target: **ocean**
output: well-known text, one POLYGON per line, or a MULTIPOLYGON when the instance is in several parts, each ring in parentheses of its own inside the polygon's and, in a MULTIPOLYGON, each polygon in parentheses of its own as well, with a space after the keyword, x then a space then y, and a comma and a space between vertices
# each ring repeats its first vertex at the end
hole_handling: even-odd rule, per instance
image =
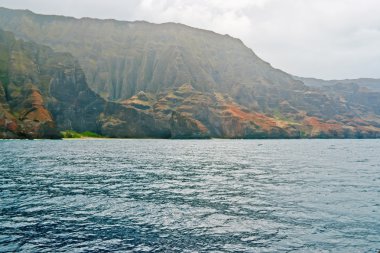
POLYGON ((101 140, 20 140, 0 141, 0 252, 372 252, 377 253, 380 249, 380 140, 197 140, 105 139, 101 140))

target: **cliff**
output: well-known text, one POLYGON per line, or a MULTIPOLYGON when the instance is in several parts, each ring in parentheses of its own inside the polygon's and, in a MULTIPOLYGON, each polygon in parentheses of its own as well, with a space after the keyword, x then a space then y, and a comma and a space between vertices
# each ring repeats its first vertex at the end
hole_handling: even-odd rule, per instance
MULTIPOLYGON (((161 137, 159 127, 149 124, 141 131, 141 135, 137 135, 131 128, 141 128, 135 124, 141 124, 145 114, 138 111, 133 108, 128 108, 112 102, 107 102, 88 87, 84 73, 75 58, 66 53, 57 53, 48 47, 15 39, 11 32, 0 31, 0 51, 2 55, 0 69, 0 138, 60 138, 59 130, 92 131, 98 133, 108 133, 111 122, 104 122, 103 118, 112 117, 121 122, 129 121, 133 122, 122 130, 130 134, 125 136, 153 136, 161 137)), ((148 119, 153 117, 146 115, 148 119)))
POLYGON ((1 32, 0 57, 0 138, 58 138, 60 130, 90 131, 112 137, 207 138, 211 137, 230 138, 312 138, 316 137, 331 138, 377 138, 380 132, 380 93, 354 84, 311 87, 304 85, 308 80, 294 77, 273 67, 259 58, 239 40, 228 36, 175 23, 156 24, 84 18, 78 19, 68 17, 40 15, 31 12, 0 8, 0 28, 11 31, 19 40, 8 32, 1 32))

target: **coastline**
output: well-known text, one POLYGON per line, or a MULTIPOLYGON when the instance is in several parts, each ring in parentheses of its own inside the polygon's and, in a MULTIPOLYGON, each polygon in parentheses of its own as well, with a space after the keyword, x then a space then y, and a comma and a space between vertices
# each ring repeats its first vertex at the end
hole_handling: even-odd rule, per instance
POLYGON ((127 138, 121 138, 101 137, 83 137, 79 138, 64 138, 56 139, 42 138, 38 139, 16 138, 0 138, 0 141, 12 141, 21 140, 19 141, 27 140, 31 141, 36 140, 58 140, 56 141, 65 140, 120 140, 379 140, 380 138, 206 138, 208 139, 200 138, 150 138, 152 137, 142 138, 135 137, 127 138))

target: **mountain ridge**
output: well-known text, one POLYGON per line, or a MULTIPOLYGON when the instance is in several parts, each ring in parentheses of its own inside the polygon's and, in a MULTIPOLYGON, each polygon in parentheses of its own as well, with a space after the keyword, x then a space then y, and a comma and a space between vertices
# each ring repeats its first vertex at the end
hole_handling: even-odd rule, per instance
MULTIPOLYGON (((0 28, 10 30, 19 38, 29 40, 33 43, 17 40, 20 48, 3 47, 0 51, 12 56, 0 61, 0 74, 3 97, 3 118, 24 125, 15 106, 20 99, 25 110, 35 107, 36 103, 24 103, 21 98, 9 96, 12 92, 32 90, 28 82, 21 82, 25 76, 34 82, 34 99, 46 101, 46 115, 51 114, 50 119, 52 131, 62 130, 91 131, 111 137, 207 138, 357 138, 362 137, 375 138, 380 136, 380 93, 358 89, 353 86, 325 88, 305 86, 303 82, 281 70, 276 69, 261 59, 238 39, 208 31, 174 23, 156 25, 145 22, 114 21, 84 18, 80 19, 48 15, 43 16, 29 12, 0 8, 0 28), (53 65, 45 65, 48 60, 40 61, 41 56, 31 53, 45 48, 53 65), (49 74, 41 77, 40 68, 45 68, 49 74), (15 69, 19 70, 17 75, 12 75, 15 69), (64 59, 63 65, 59 65, 60 59, 64 59), (12 60, 14 55, 20 56, 12 60), (11 110, 5 109, 10 105, 11 110)), ((31 133, 32 138, 45 136, 31 133)), ((22 137, 25 131, 19 131, 22 137)))
POLYGON ((310 87, 324 88, 324 87, 328 86, 332 86, 338 84, 355 84, 361 87, 365 87, 369 89, 371 89, 375 91, 380 91, 380 78, 366 78, 344 79, 337 79, 327 80, 315 78, 306 78, 304 77, 292 76, 296 79, 301 81, 306 85, 310 87))
MULTIPOLYGON (((163 87, 171 83, 176 87, 191 81, 193 85, 203 84, 197 89, 224 89, 232 83, 255 83, 266 82, 262 79, 256 80, 252 74, 255 70, 258 77, 264 77, 265 73, 275 70, 267 63, 258 58, 256 54, 238 39, 218 34, 211 31, 171 23, 157 24, 123 21, 104 21, 97 19, 74 19, 61 17, 57 21, 55 16, 44 16, 44 20, 36 25, 33 20, 41 18, 38 14, 26 15, 21 11, 6 10, 6 14, 0 16, 2 27, 13 32, 20 38, 51 46, 54 50, 62 52, 69 52, 76 56, 83 66, 91 87, 96 92, 111 100, 124 99, 130 97, 140 90, 155 89, 157 85, 163 87), (170 73, 165 73, 163 68, 154 69, 155 65, 173 69, 170 73), (60 28, 60 35, 56 35, 56 28, 60 28), (209 39, 214 44, 209 49, 209 39), (133 75, 139 69, 138 78, 133 75), (226 48, 229 48, 229 52, 223 53, 226 48), (116 49, 109 49, 110 44, 116 49), (156 72, 160 74, 151 76, 156 72), (235 79, 241 75, 240 80, 235 79), (175 63, 170 59, 176 59, 175 63), (233 66, 239 66, 238 70, 233 66), (241 50, 246 51, 241 54, 241 50)), ((287 79, 288 84, 295 83, 291 76, 282 71, 277 70, 267 75, 279 75, 277 79, 282 80, 287 79)), ((275 80, 272 76, 266 78, 275 80)))

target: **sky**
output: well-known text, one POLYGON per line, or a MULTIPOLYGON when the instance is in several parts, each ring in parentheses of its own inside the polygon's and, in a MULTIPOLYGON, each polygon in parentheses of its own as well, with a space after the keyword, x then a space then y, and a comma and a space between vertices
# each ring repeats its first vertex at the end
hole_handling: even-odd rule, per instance
POLYGON ((195 27, 209 30, 239 38, 261 58, 275 67, 295 75, 307 77, 313 77, 325 79, 340 79, 366 77, 380 78, 380 0, 374 0, 200 0, 66 0, 62 1, 44 0, 0 0, 0 6, 15 9, 28 9, 39 14, 53 14, 80 17, 108 18, 128 21, 143 20, 155 23, 176 22, 195 27))

